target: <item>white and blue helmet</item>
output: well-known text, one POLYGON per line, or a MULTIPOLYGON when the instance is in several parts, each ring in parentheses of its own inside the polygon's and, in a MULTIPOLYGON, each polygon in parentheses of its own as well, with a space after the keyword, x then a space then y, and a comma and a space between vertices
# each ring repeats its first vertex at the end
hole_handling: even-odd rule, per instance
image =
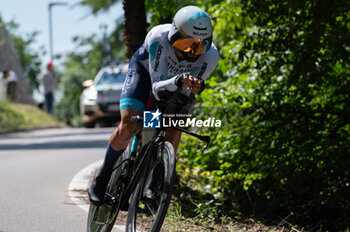
POLYGON ((168 36, 170 43, 175 47, 183 51, 198 55, 202 54, 209 50, 211 45, 212 39, 212 26, 210 18, 208 14, 199 8, 195 6, 187 6, 180 9, 176 14, 173 20, 171 29, 168 36))

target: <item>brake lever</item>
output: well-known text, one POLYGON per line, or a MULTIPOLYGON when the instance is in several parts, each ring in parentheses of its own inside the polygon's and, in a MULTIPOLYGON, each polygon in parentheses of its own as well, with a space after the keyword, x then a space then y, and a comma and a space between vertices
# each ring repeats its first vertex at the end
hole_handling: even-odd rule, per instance
POLYGON ((202 141, 205 142, 206 142, 206 147, 201 151, 204 152, 209 146, 210 140, 211 140, 209 136, 205 136, 199 135, 195 133, 191 132, 179 127, 171 127, 173 128, 180 131, 190 135, 197 138, 202 141))
POLYGON ((206 142, 206 146, 202 151, 203 154, 205 150, 209 147, 210 141, 211 140, 209 136, 200 136, 199 134, 200 138, 199 139, 204 142, 206 142))

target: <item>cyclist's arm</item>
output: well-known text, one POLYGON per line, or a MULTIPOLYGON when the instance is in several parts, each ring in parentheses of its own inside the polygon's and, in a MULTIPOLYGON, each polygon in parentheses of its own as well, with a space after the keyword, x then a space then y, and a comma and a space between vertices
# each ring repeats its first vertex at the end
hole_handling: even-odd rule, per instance
POLYGON ((163 81, 153 84, 161 90, 174 91, 178 88, 182 88, 185 89, 181 92, 188 97, 191 93, 196 94, 200 94, 204 90, 205 86, 205 81, 207 78, 213 71, 217 65, 219 57, 218 50, 213 43, 211 49, 201 56, 198 61, 199 65, 195 66, 190 73, 186 74, 180 74, 172 78, 167 81, 163 81), (186 88, 190 88, 187 90, 186 92, 186 88))
MULTIPOLYGON (((167 45, 168 41, 163 41, 164 38, 167 39, 167 37, 163 37, 160 35, 152 33, 154 34, 149 36, 147 41, 148 49, 150 54, 149 61, 149 69, 151 78, 152 86, 152 92, 154 96, 157 100, 161 100, 158 93, 164 91, 174 92, 178 89, 185 88, 189 87, 188 80, 184 80, 187 74, 180 74, 175 76, 168 79, 168 66, 166 56, 170 51, 166 50, 170 48, 167 45)), ((213 47, 205 54, 200 58, 201 61, 198 66, 191 71, 191 75, 202 80, 199 82, 202 82, 206 79, 216 66, 218 61, 218 53, 214 44, 213 47)), ((204 88, 204 84, 200 86, 204 88)), ((195 93, 201 92, 200 90, 195 93)))
POLYGON ((213 43, 210 49, 204 54, 199 58, 198 63, 200 63, 200 65, 196 67, 191 71, 191 75, 195 78, 197 78, 203 83, 214 70, 219 60, 219 53, 217 49, 213 43))
POLYGON ((171 92, 175 92, 179 87, 181 87, 178 81, 181 76, 179 75, 169 78, 168 75, 168 66, 167 62, 166 55, 170 51, 167 51, 168 47, 167 45, 163 43, 161 36, 152 35, 154 36, 150 36, 149 40, 147 41, 149 53, 150 54, 149 59, 149 70, 151 78, 152 86, 152 92, 156 100, 162 100, 157 93, 167 91, 171 92))
POLYGON ((156 82, 153 83, 152 88, 152 92, 154 96, 155 96, 157 100, 161 100, 159 97, 159 92, 165 91, 174 92, 179 89, 189 87, 189 81, 183 80, 187 78, 185 77, 184 79, 185 74, 179 74, 167 80, 156 82))
POLYGON ((167 37, 168 29, 169 25, 158 25, 151 29, 151 30, 147 35, 144 44, 145 48, 148 52, 149 56, 148 57, 148 69, 150 74, 152 86, 152 92, 154 96, 157 100, 160 100, 158 94, 159 91, 166 90, 172 92, 176 91, 178 87, 174 84, 175 78, 168 79, 168 66, 166 56, 169 52, 169 43, 167 37))

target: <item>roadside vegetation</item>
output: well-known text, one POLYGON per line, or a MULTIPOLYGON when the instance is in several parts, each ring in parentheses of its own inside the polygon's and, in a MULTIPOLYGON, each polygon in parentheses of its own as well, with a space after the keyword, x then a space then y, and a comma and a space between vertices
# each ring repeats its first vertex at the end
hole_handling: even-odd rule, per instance
POLYGON ((222 55, 217 71, 208 82, 209 87, 202 93, 194 115, 200 118, 214 117, 222 120, 222 128, 199 128, 201 134, 209 134, 213 140, 208 150, 202 153, 197 141, 187 137, 180 147, 180 157, 184 165, 178 170, 185 181, 204 194, 212 196, 212 201, 203 201, 203 211, 216 208, 220 215, 229 215, 242 214, 274 224, 286 217, 288 222, 311 231, 349 231, 350 197, 350 140, 349 100, 350 82, 350 41, 344 38, 350 38, 350 2, 340 1, 268 1, 250 0, 243 1, 213 1, 213 6, 208 9, 215 19, 214 29, 215 41, 222 55))
POLYGON ((204 193, 205 191, 196 190, 195 186, 189 182, 184 182, 178 179, 175 189, 173 197, 170 204, 167 216, 163 224, 161 231, 168 232, 189 232, 202 232, 206 231, 219 232, 241 232, 245 231, 264 232, 285 232, 294 231, 298 232, 305 231, 304 228, 300 228, 288 222, 288 218, 282 219, 272 225, 264 221, 260 221, 255 218, 237 214, 229 216, 221 211, 220 203, 215 200, 213 196, 204 193))
POLYGON ((0 101, 0 133, 12 132, 26 130, 46 128, 60 127, 64 127, 64 124, 58 121, 54 118, 43 111, 34 106, 25 104, 16 103, 12 103, 5 101, 0 101))

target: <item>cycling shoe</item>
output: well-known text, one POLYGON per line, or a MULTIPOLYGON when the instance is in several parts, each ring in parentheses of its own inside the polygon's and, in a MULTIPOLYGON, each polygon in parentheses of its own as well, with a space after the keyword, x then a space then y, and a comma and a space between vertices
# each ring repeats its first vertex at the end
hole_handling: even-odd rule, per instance
POLYGON ((92 185, 91 185, 88 190, 88 194, 89 196, 90 202, 96 206, 101 206, 104 202, 104 194, 102 197, 100 194, 96 194, 96 193, 92 185))

